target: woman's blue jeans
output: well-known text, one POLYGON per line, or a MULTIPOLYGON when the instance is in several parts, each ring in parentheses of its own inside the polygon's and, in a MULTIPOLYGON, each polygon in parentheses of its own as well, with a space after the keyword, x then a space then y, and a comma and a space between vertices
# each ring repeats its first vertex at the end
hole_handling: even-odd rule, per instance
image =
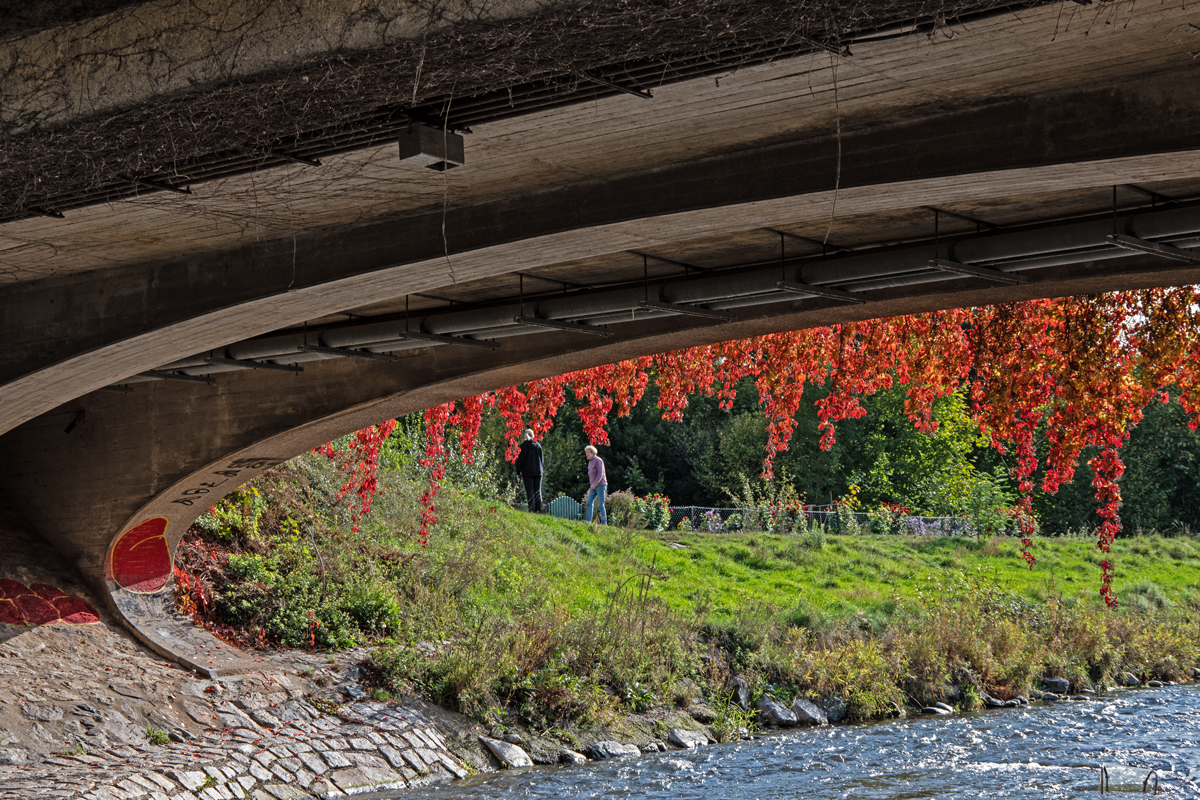
POLYGON ((589 489, 585 502, 586 512, 586 521, 591 523, 593 516, 593 497, 598 501, 599 515, 600 524, 607 524, 606 510, 605 509, 606 484, 601 484, 593 488, 589 489))

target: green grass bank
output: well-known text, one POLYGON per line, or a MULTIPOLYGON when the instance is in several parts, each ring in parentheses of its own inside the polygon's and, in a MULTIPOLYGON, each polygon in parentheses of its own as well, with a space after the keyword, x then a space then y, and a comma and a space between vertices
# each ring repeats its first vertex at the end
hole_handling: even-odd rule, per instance
POLYGON ((1113 551, 1120 609, 1107 612, 1098 596, 1100 556, 1091 538, 1036 539, 1037 565, 1027 570, 1012 539, 753 533, 651 532, 599 527, 512 511, 502 503, 448 487, 439 498, 440 521, 424 549, 415 542, 420 489, 400 471, 384 471, 374 511, 354 530, 347 510, 335 499, 338 474, 323 458, 310 456, 288 463, 222 503, 189 532, 179 552, 181 603, 221 636, 248 647, 370 648, 368 670, 379 697, 413 691, 497 726, 544 731, 615 728, 633 716, 683 712, 701 701, 717 712, 715 731, 731 733, 746 721, 728 702, 730 679, 740 675, 757 693, 845 702, 851 719, 871 718, 948 699, 965 708, 977 707, 984 692, 1003 699, 1030 692, 1043 676, 1066 677, 1075 689, 1110 686, 1127 670, 1142 679, 1188 680, 1200 662, 1200 541, 1192 537, 1118 539, 1113 551))

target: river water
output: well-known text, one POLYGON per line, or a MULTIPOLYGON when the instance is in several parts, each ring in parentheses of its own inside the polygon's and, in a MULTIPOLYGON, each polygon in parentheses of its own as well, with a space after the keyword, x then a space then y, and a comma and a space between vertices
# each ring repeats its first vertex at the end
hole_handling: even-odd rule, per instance
POLYGON ((373 797, 409 800, 521 798, 572 800, 576 798, 662 798, 718 800, 845 798, 860 800, 904 800, 922 798, 1061 798, 1097 795, 1099 788, 1099 764, 1108 767, 1110 787, 1119 797, 1140 794, 1146 773, 1156 769, 1162 797, 1200 797, 1200 685, 1123 691, 1107 697, 1042 706, 780 732, 751 741, 567 767, 554 766, 502 772, 411 792, 382 793, 373 797))

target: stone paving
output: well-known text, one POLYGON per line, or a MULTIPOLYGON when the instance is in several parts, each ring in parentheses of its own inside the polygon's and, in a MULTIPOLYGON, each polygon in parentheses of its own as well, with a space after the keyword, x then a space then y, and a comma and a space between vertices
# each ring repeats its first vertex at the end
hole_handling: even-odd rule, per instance
POLYGON ((253 695, 236 700, 220 713, 225 728, 208 732, 187 741, 160 745, 125 745, 48 757, 35 766, 0 767, 0 798, 85 798, 99 800, 134 798, 185 800, 285 800, 289 798, 336 798, 365 792, 406 788, 468 775, 471 770, 450 753, 436 725, 419 710, 366 701, 341 708, 341 717, 326 715, 305 700, 290 700, 271 706, 265 696, 253 695))
POLYGON ((262 669, 250 674, 207 680, 149 653, 118 628, 101 623, 86 625, 0 626, 0 800, 69 798, 173 800, 279 800, 296 797, 334 798, 363 792, 411 787, 494 768, 483 757, 460 745, 474 733, 470 726, 413 697, 396 706, 367 700, 354 681, 358 677, 354 651, 338 658, 301 652, 258 657, 262 669), (447 735, 457 743, 458 757, 447 748, 447 735), (344 704, 349 695, 361 700, 344 704))

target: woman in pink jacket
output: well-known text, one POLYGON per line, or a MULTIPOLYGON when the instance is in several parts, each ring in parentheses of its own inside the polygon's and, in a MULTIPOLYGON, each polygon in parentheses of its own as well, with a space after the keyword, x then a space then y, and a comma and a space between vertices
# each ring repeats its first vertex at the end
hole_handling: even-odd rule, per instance
POLYGON ((597 449, 589 444, 585 449, 585 453, 588 463, 589 490, 585 499, 586 515, 586 520, 590 523, 593 517, 593 497, 598 501, 599 519, 601 524, 607 524, 605 505, 605 500, 607 485, 604 462, 597 454, 597 449))

